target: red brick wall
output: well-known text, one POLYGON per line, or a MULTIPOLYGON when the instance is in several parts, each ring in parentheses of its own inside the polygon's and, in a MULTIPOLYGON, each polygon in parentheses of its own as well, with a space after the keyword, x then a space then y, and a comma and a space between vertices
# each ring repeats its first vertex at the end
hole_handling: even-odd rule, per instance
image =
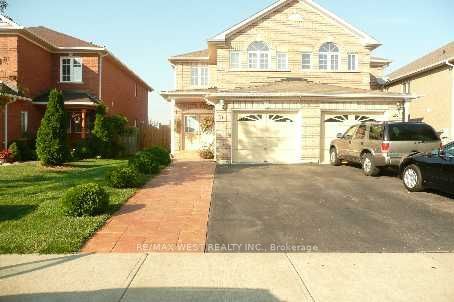
POLYGON ((122 114, 128 118, 130 125, 134 125, 134 121, 140 122, 144 122, 148 121, 148 91, 146 87, 110 57, 108 56, 103 58, 102 85, 102 99, 108 108, 108 112, 111 114, 122 114), (137 97, 135 94, 135 86, 137 86, 137 97))
POLYGON ((17 59, 17 55, 18 37, 10 35, 2 35, 0 38, 0 80, 9 83, 16 83, 17 76, 18 70, 17 59))
POLYGON ((18 37, 18 79, 19 87, 22 88, 26 95, 32 98, 36 97, 45 93, 55 86, 52 76, 52 56, 48 51, 21 37, 18 37))

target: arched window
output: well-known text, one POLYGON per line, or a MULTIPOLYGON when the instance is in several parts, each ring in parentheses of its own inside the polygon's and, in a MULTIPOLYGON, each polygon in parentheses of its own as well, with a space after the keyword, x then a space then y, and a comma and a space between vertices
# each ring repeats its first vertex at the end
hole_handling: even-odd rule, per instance
POLYGON ((269 69, 270 61, 270 52, 269 48, 265 43, 260 41, 256 41, 256 42, 251 43, 249 47, 248 48, 248 62, 249 68, 254 69, 269 69))
POLYGON ((319 69, 322 70, 332 70, 334 71, 339 69, 339 49, 335 44, 331 42, 327 42, 322 45, 319 50, 319 69))

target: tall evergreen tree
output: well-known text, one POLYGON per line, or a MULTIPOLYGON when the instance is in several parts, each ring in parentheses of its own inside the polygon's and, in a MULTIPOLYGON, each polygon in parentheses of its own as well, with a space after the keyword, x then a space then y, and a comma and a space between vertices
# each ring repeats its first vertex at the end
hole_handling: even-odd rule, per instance
POLYGON ((66 118, 66 114, 64 110, 64 102, 62 93, 54 89, 50 93, 46 111, 37 135, 36 148, 37 154, 39 159, 43 165, 49 166, 62 165, 69 157, 69 151, 67 143, 66 118))

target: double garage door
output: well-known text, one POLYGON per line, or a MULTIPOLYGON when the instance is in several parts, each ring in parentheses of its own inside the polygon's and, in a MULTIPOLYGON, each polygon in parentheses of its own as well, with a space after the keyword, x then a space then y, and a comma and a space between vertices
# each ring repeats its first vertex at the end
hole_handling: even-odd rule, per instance
MULTIPOLYGON (((249 113, 237 113, 234 117, 234 132, 233 163, 296 163, 300 162, 303 148, 301 144, 302 134, 302 125, 300 119, 296 113, 267 112, 253 112, 249 113)), ((320 145, 320 162, 325 163, 329 163, 329 149, 331 141, 336 139, 338 133, 343 133, 352 126, 362 122, 373 121, 380 121, 384 120, 384 116, 383 112, 339 112, 335 113, 322 113, 320 145)))
POLYGON ((299 161, 301 136, 300 132, 301 126, 298 122, 297 113, 263 112, 256 112, 254 113, 239 113, 235 115, 234 120, 236 124, 234 128, 234 134, 235 140, 233 152, 233 162, 238 163, 295 163, 299 161))

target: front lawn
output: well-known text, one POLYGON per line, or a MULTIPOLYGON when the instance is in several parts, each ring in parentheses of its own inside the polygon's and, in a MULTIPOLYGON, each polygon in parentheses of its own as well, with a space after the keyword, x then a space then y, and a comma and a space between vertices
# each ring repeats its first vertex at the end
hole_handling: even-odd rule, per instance
POLYGON ((62 168, 52 169, 42 167, 34 163, 0 167, 0 253, 66 253, 77 252, 83 244, 131 195, 135 193, 136 189, 114 189, 107 186, 104 179, 106 172, 115 167, 126 165, 128 161, 120 160, 85 160, 69 164, 62 168), (103 185, 110 196, 110 204, 108 213, 100 216, 78 218, 66 217, 61 206, 61 197, 68 188, 88 182, 94 182, 103 185))

